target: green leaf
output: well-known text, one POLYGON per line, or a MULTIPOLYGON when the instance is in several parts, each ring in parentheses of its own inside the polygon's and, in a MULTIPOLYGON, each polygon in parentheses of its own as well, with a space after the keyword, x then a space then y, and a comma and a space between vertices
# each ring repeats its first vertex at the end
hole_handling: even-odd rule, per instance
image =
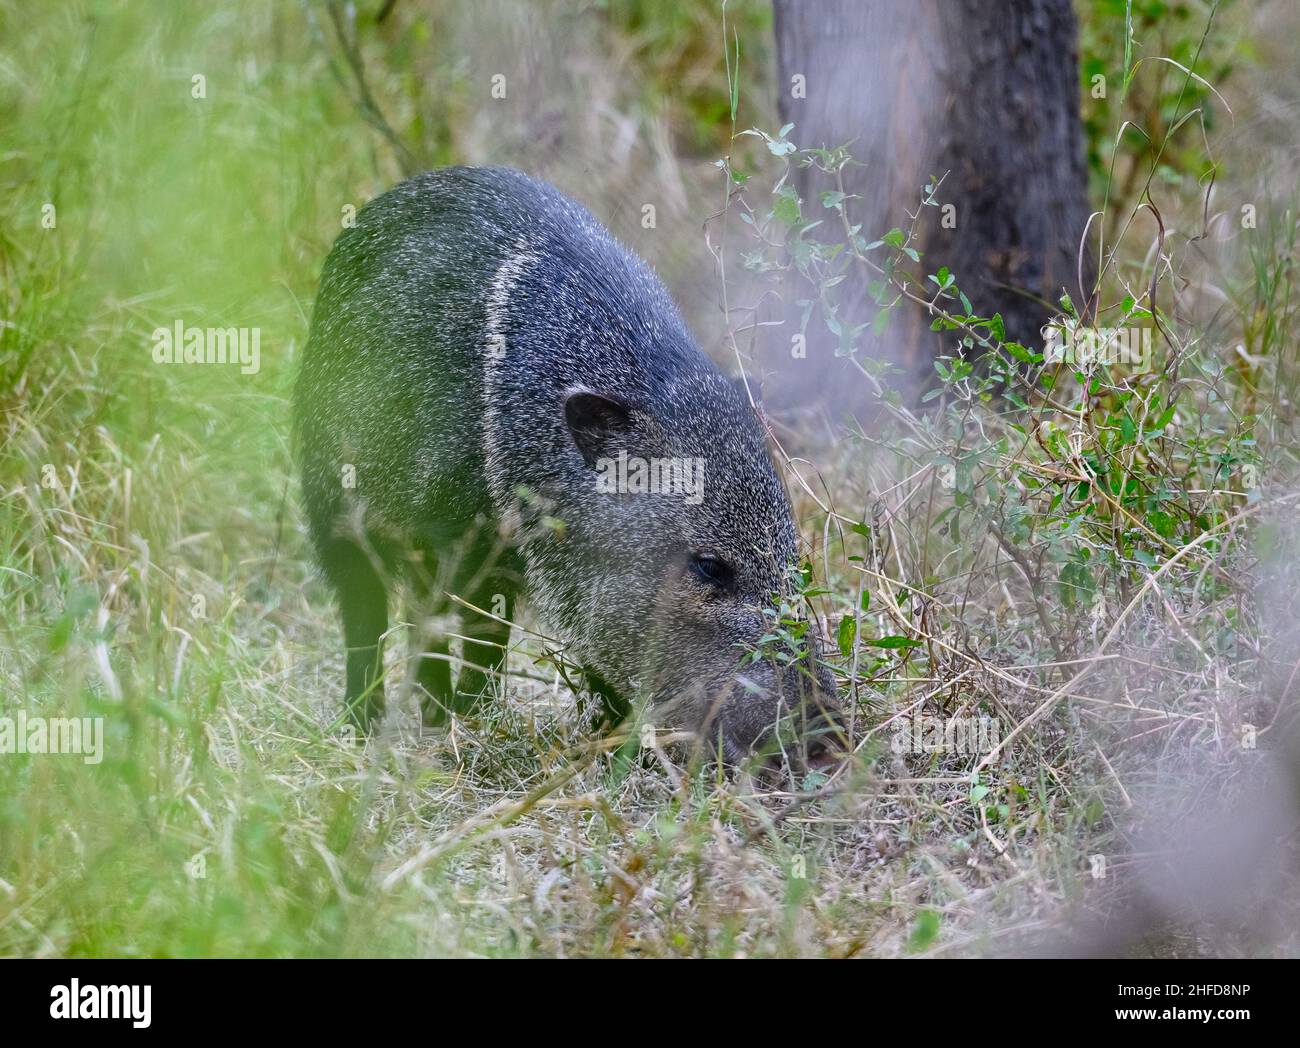
POLYGON ((1015 342, 1004 342, 1004 346, 1011 355, 1022 362, 1031 364, 1039 362, 1036 358, 1038 355, 1032 353, 1019 343, 1015 342))
POLYGON ((925 949, 938 937, 941 919, 939 913, 932 909, 923 909, 918 912, 911 932, 909 936, 906 948, 909 952, 917 952, 925 949))
POLYGON ((898 635, 892 635, 866 642, 874 646, 892 650, 917 648, 921 646, 922 642, 898 635))
POLYGON ((788 187, 784 187, 778 195, 773 205, 773 216, 779 221, 788 225, 796 225, 801 218, 798 199, 795 193, 788 187))
POLYGON ((842 655, 846 660, 851 657, 853 646, 857 631, 857 624, 853 615, 845 615, 840 624, 837 634, 837 643, 842 655))
MULTIPOLYGON (((740 79, 740 43, 738 31, 733 28, 733 35, 735 46, 734 66, 728 71, 732 79, 730 87, 730 118, 734 127, 734 123, 738 110, 738 106, 740 79)), ((724 57, 725 55, 725 30, 724 32, 724 57)))

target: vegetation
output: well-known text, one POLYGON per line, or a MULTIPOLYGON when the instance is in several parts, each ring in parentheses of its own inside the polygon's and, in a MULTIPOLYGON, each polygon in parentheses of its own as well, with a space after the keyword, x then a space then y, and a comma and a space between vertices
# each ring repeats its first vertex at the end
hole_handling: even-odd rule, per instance
MULTIPOLYGON (((1291 742, 1298 615, 1294 564, 1297 202, 1283 144, 1241 107, 1279 75, 1268 46, 1246 46, 1292 15, 1191 4, 1082 2, 1083 79, 1101 281, 1089 300, 1060 300, 1061 329, 1076 348, 1090 329, 1147 329, 1148 358, 1113 365, 1010 342, 943 264, 914 250, 907 214, 891 229, 864 229, 844 194, 799 202, 783 177, 797 163, 839 170, 849 153, 802 148, 797 127, 773 128, 764 4, 601 2, 474 12, 449 3, 369 5, 350 23, 343 5, 224 3, 197 9, 91 0, 36 8, 1 2, 0 99, 0 715, 104 718, 103 759, 0 754, 0 955, 922 955, 1072 948, 1111 933, 1100 917, 1112 903, 1138 907, 1124 949, 1183 954, 1296 950, 1291 742), (858 749, 842 768, 777 785, 685 763, 676 749, 590 732, 591 714, 567 689, 564 657, 522 619, 502 696, 445 732, 422 732, 409 697, 381 736, 357 747, 339 724, 342 652, 328 592, 310 569, 288 449, 288 395, 320 265, 347 215, 415 165, 491 161, 525 165, 575 191, 663 272, 707 344, 747 368, 749 333, 719 310, 741 272, 774 282, 793 267, 809 280, 804 323, 829 325, 877 395, 868 420, 784 456, 809 551, 799 604, 774 615, 770 645, 796 659, 809 622, 828 636, 858 749), (881 331, 903 310, 923 310, 952 340, 924 404, 905 403, 836 317, 844 282, 870 281, 881 331), (153 331, 188 326, 261 329, 260 368, 156 363, 153 331), (996 742, 973 753, 926 748, 935 724, 996 721, 996 742), (1201 860, 1220 873, 1206 889, 1161 878, 1201 860), (662 201, 657 229, 640 226, 641 200, 662 201), (507 98, 490 99, 490 76, 505 70, 507 98), (1095 72, 1109 78, 1105 101, 1087 96, 1095 72)), ((390 680, 403 680, 405 623, 389 638, 390 680)), ((940 171, 917 207, 944 202, 940 171)))

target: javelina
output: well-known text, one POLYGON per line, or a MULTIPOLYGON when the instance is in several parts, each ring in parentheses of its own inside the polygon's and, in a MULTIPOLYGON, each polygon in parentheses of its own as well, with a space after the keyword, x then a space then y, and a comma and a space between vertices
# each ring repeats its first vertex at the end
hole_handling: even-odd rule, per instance
POLYGON ((405 573, 418 599, 444 590, 497 617, 465 612, 464 667, 453 689, 446 636, 429 638, 417 675, 427 722, 469 707, 501 664, 515 593, 522 589, 580 662, 590 687, 615 706, 647 699, 654 723, 696 730, 735 761, 764 739, 783 711, 806 716, 834 708, 831 679, 813 651, 785 674, 773 659, 739 663, 765 632, 764 608, 789 587, 787 570, 798 554, 791 508, 750 401, 698 350, 661 281, 586 210, 551 186, 510 169, 461 167, 416 176, 369 203, 338 239, 325 264, 295 398, 297 437, 308 522, 320 565, 338 594, 347 651, 346 702, 362 729, 382 710, 381 643, 388 624, 388 582, 405 573), (648 471, 668 483, 642 485, 648 471))

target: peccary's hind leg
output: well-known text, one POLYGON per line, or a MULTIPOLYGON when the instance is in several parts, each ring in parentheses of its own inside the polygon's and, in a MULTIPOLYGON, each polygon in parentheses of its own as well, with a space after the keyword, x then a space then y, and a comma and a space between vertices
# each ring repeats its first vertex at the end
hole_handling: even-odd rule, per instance
POLYGON ((347 651, 345 701, 350 720, 363 734, 384 711, 382 672, 382 637, 388 626, 387 590, 369 555, 354 542, 347 539, 332 539, 322 548, 320 559, 323 570, 336 592, 340 608, 345 645, 347 651))

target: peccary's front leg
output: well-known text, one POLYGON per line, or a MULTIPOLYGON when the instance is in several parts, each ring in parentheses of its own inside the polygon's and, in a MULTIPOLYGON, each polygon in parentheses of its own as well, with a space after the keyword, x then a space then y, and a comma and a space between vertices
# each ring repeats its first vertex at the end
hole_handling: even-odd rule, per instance
POLYGON ((420 703, 422 723, 430 727, 445 725, 449 712, 453 709, 454 699, 452 688, 449 644, 444 635, 429 638, 424 644, 417 675, 417 682, 421 689, 420 703))
POLYGON ((454 709, 458 713, 466 713, 478 703, 491 678, 499 674, 504 663, 510 634, 510 624, 513 614, 515 592, 512 584, 498 576, 479 589, 468 599, 471 604, 491 614, 483 615, 468 609, 463 610, 465 640, 463 648, 463 665, 457 681, 454 709))
POLYGON ((449 642, 443 626, 434 619, 449 612, 447 595, 439 586, 438 559, 430 548, 423 547, 410 558, 407 571, 412 621, 417 624, 413 653, 418 660, 415 677, 418 688, 422 722, 427 726, 436 727, 444 725, 453 706, 453 695, 449 642))
POLYGON ((601 713, 595 724, 598 729, 603 727, 612 728, 623 722, 632 712, 632 704, 611 685, 595 669, 584 665, 582 672, 585 683, 592 694, 601 700, 601 713))
POLYGON ((417 634, 419 664, 415 679, 421 688, 422 723, 430 727, 443 726, 451 713, 466 713, 474 707, 492 676, 499 672, 505 656, 518 581, 517 561, 494 540, 474 536, 461 546, 437 555, 426 545, 412 561, 409 577, 416 619, 455 611, 461 620, 460 633, 465 637, 458 686, 453 687, 447 633, 439 632, 417 634), (462 607, 448 597, 453 592, 474 608, 462 607), (450 564, 451 580, 439 573, 438 566, 450 564))

